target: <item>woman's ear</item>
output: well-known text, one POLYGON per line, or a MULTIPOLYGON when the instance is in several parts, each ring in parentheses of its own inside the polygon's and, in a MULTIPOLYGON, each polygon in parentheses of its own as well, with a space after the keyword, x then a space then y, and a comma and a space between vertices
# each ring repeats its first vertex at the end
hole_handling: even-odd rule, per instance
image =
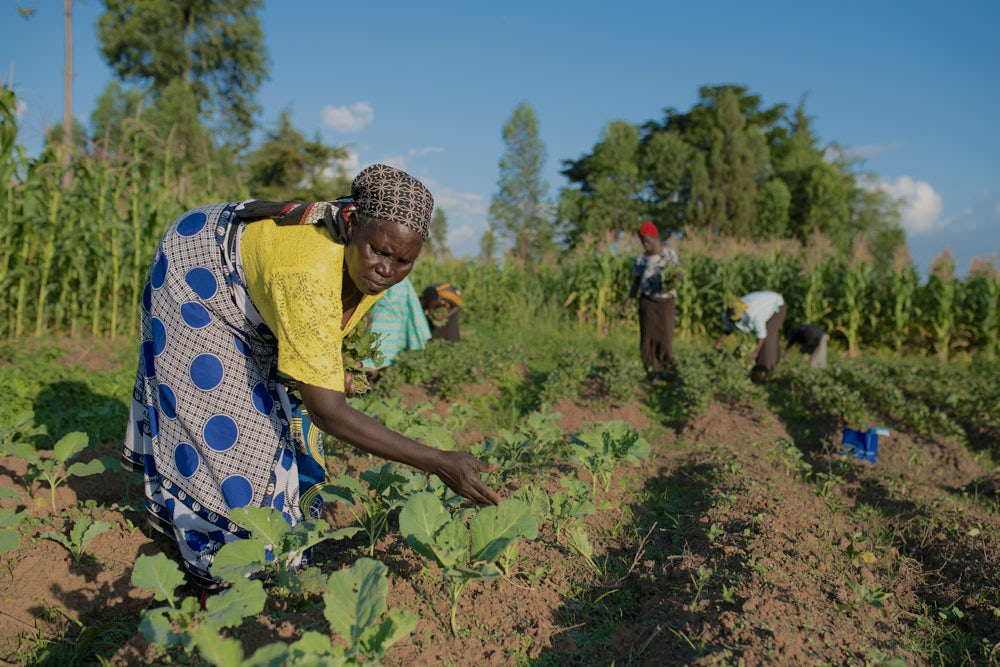
POLYGON ((346 240, 349 241, 353 238, 358 222, 358 215, 356 207, 351 205, 340 210, 339 214, 341 215, 344 222, 344 229, 346 236, 346 240))

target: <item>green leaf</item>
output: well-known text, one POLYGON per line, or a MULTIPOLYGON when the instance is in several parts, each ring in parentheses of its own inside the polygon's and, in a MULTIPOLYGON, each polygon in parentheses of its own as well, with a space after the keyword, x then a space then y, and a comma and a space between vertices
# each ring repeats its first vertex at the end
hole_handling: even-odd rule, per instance
POLYGON ((104 521, 92 521, 87 517, 82 517, 74 527, 72 534, 74 541, 79 547, 82 553, 93 539, 110 528, 112 524, 104 521), (77 527, 83 524, 82 530, 77 533, 77 527))
POLYGON ((155 599, 166 601, 173 605, 176 600, 173 593, 176 588, 185 582, 185 578, 178 565, 161 552, 153 556, 141 555, 136 560, 131 577, 131 584, 137 587, 152 591, 155 599))
POLYGON ((69 538, 62 534, 54 531, 48 531, 40 535, 41 538, 56 541, 72 552, 73 550, 73 544, 69 538))
POLYGON ((89 439, 86 433, 78 431, 74 431, 62 437, 55 445, 53 451, 53 458, 61 464, 65 464, 69 459, 83 451, 89 443, 89 439))
POLYGON ((207 626, 200 626, 193 631, 192 635, 201 657, 217 667, 240 667, 243 663, 244 654, 240 642, 233 638, 225 638, 219 637, 217 632, 207 626))
POLYGON ((530 507, 516 498, 509 498, 497 506, 484 508, 470 522, 471 552, 473 561, 494 562, 512 542, 522 537, 533 539, 538 536, 538 527, 532 515, 530 507))
POLYGON ((370 629, 362 638, 360 642, 363 654, 370 660, 377 662, 384 658, 388 650, 394 643, 413 632, 419 621, 419 615, 403 609, 391 609, 386 618, 377 628, 370 629))
POLYGON ((265 553, 266 545, 263 540, 252 538, 235 540, 226 544, 218 550, 213 559, 211 571, 214 576, 231 583, 243 579, 248 575, 260 571, 266 567, 265 553))
POLYGON ((207 598, 205 613, 201 615, 201 620, 204 625, 216 631, 226 627, 232 627, 240 624, 246 618, 260 613, 264 608, 267 597, 260 580, 253 580, 241 579, 222 592, 207 598))
POLYGON ((19 494, 11 488, 7 487, 0 487, 0 499, 7 498, 20 498, 19 494))
POLYGON ((17 549, 20 543, 20 535, 18 530, 14 529, 0 529, 0 553, 3 553, 17 549))
POLYGON ((437 560, 433 547, 435 541, 434 536, 444 524, 450 521, 451 517, 435 494, 428 492, 421 492, 413 495, 402 508, 399 515, 399 528, 410 546, 430 560, 437 560))
POLYGON ((36 464, 40 461, 40 457, 36 449, 28 443, 8 443, 0 446, 0 451, 6 452, 7 455, 28 461, 29 463, 36 464))
POLYGON ((453 520, 443 526, 434 537, 433 549, 439 564, 443 567, 458 567, 466 564, 469 556, 469 533, 464 520, 453 520))
POLYGON ((518 489, 513 495, 514 498, 518 499, 527 504, 536 523, 540 524, 549 518, 551 511, 551 502, 549 497, 545 490, 535 485, 528 485, 518 489))
POLYGON ((15 512, 14 508, 7 508, 9 509, 0 510, 0 527, 15 527, 20 524, 21 520, 28 514, 28 510, 23 510, 20 512, 15 512))
POLYGON ((234 521, 241 524, 253 533, 253 537, 261 540, 267 545, 271 546, 277 556, 282 547, 283 538, 290 529, 290 527, 279 511, 272 508, 248 507, 235 511, 231 515, 234 521))
POLYGON ((388 592, 387 567, 380 562, 369 558, 360 558, 352 567, 332 573, 328 580, 327 590, 324 596, 325 609, 324 614, 334 631, 347 640, 351 646, 356 646, 362 634, 370 627, 374 625, 385 609, 385 598, 388 592))
POLYGON ((179 636, 173 631, 168 608, 163 607, 145 611, 138 629, 149 642, 166 648, 178 641, 179 636))
POLYGON ((100 459, 95 459, 85 463, 81 462, 76 462, 70 465, 66 470, 67 476, 84 477, 104 472, 106 469, 104 464, 100 459))

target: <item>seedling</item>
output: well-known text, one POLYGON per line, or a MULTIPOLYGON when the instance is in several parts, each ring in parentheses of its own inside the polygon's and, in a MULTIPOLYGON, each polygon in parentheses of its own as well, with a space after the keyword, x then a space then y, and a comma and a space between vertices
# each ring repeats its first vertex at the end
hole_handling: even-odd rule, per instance
POLYGON ((593 430, 580 431, 572 437, 570 454, 571 458, 586 467, 591 474, 594 488, 600 480, 604 492, 608 490, 612 473, 618 465, 624 462, 636 465, 649 455, 650 445, 633 427, 621 420, 596 424, 593 430))
MULTIPOLYGON (((27 515, 28 511, 15 512, 14 508, 0 510, 0 554, 17 549, 20 544, 20 535, 19 526, 22 519, 27 515)), ((8 489, 0 489, 0 497, 16 497, 4 493, 8 489)))
POLYGON ((332 480, 323 492, 324 498, 336 499, 349 502, 355 507, 355 518, 360 528, 368 537, 368 554, 373 557, 375 545, 386 530, 393 511, 401 507, 409 495, 404 490, 408 480, 399 473, 399 464, 393 461, 361 473, 359 480, 350 475, 342 475, 332 480), (366 483, 368 487, 362 486, 361 481, 366 483))
POLYGON ((242 647, 236 639, 219 637, 222 629, 239 625, 246 618, 262 613, 267 596, 261 581, 240 578, 228 589, 207 598, 203 611, 196 596, 179 598, 174 591, 185 582, 185 577, 176 563, 160 552, 154 556, 141 555, 136 561, 131 578, 133 586, 152 591, 156 600, 166 601, 168 605, 146 610, 143 614, 139 628, 146 639, 162 647, 179 645, 187 652, 197 649, 204 658, 216 665, 242 665, 242 647))
POLYGON ((232 518, 251 531, 252 537, 231 542, 222 547, 215 555, 212 566, 212 574, 230 583, 239 582, 249 575, 262 571, 273 578, 284 591, 301 594, 321 591, 323 584, 317 568, 300 568, 301 557, 306 550, 328 539, 344 539, 357 533, 361 528, 351 527, 334 530, 323 521, 304 520, 291 527, 277 510, 270 508, 247 507, 233 512, 232 518))
POLYGON ((40 478, 49 485, 51 493, 51 508, 56 511, 56 491, 58 486, 72 477, 84 477, 110 470, 117 470, 121 468, 116 458, 99 458, 84 462, 75 462, 67 467, 68 461, 82 452, 88 446, 89 440, 87 433, 76 431, 66 435, 55 444, 51 457, 43 458, 33 446, 26 442, 7 443, 3 447, 9 454, 26 460, 29 465, 28 478, 30 482, 40 478))
POLYGON ((463 509, 452 515, 434 494, 425 492, 413 495, 399 513, 400 530, 412 548, 441 567, 451 600, 450 624, 453 635, 458 636, 458 627, 456 618, 457 604, 463 590, 470 581, 498 578, 499 573, 493 565, 509 546, 520 538, 534 539, 538 533, 537 525, 528 506, 516 498, 509 499, 497 506, 484 508, 470 520, 468 528, 465 523, 472 511, 463 509))
POLYGON ((93 539, 110 528, 112 524, 104 521, 95 521, 90 517, 83 515, 74 524, 68 535, 61 534, 54 531, 48 531, 40 536, 44 538, 61 543, 71 554, 75 565, 79 565, 87 547, 93 539))

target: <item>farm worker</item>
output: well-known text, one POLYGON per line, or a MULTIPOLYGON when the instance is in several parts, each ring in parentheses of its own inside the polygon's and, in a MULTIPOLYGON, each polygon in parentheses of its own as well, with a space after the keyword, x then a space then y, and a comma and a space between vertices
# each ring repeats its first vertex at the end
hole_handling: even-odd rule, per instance
POLYGON ((392 364, 403 350, 422 350, 432 335, 419 298, 410 280, 407 276, 400 282, 386 290, 381 298, 373 306, 369 312, 370 328, 381 335, 379 342, 379 348, 384 358, 382 365, 368 376, 372 379, 377 379, 379 370, 392 364))
POLYGON ((396 433, 347 404, 355 385, 345 374, 341 342, 383 293, 408 275, 428 234, 434 199, 422 183, 404 172, 378 163, 359 172, 348 196, 331 202, 248 202, 209 205, 184 213, 168 227, 154 254, 142 298, 140 356, 123 456, 130 468, 144 471, 146 504, 151 524, 176 541, 190 579, 208 588, 218 585, 210 570, 215 552, 225 544, 250 535, 233 511, 247 506, 276 508, 291 525, 318 513, 322 503, 310 487, 326 473, 306 448, 313 427, 376 455, 438 475, 454 491, 477 503, 496 504, 501 498, 477 476, 494 468, 464 452, 437 450, 396 433), (295 384, 309 419, 288 391, 295 384))
POLYGON ((431 339, 455 342, 460 339, 459 316, 463 303, 461 293, 455 286, 448 282, 443 282, 430 285, 423 290, 420 298, 425 315, 431 330, 431 339))
POLYGON ((780 358, 780 333, 786 314, 786 306, 781 295, 772 291, 754 291, 731 301, 722 313, 722 324, 723 332, 715 344, 715 350, 721 350, 724 342, 734 328, 756 337, 756 347, 751 356, 755 359, 751 374, 751 380, 756 383, 762 382, 775 368, 780 358))
POLYGON ((673 364, 673 339, 676 317, 677 286, 682 277, 679 257, 675 250, 662 242, 657 229, 651 221, 641 223, 638 232, 638 236, 644 252, 636 256, 632 268, 632 282, 626 299, 621 309, 621 316, 626 315, 633 299, 638 295, 638 309, 640 332, 640 351, 643 365, 647 373, 647 381, 666 380, 668 370, 673 364))
POLYGON ((821 325, 809 323, 800 325, 793 331, 789 338, 783 357, 787 360, 794 346, 799 345, 800 353, 810 355, 808 363, 813 368, 822 369, 826 368, 827 356, 827 346, 828 336, 821 325))

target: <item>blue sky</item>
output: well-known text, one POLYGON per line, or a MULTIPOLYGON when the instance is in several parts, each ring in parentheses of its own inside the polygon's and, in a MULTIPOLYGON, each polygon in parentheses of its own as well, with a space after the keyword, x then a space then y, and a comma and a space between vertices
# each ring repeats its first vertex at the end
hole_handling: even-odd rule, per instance
MULTIPOLYGON (((272 72, 259 92, 263 125, 273 128, 282 109, 291 109, 293 125, 310 138, 318 131, 327 144, 349 146, 359 167, 389 161, 426 182, 449 220, 449 245, 457 255, 477 253, 504 148, 500 131, 518 104, 526 100, 536 111, 547 157, 545 176, 552 197, 568 182, 560 173, 562 162, 590 152, 608 121, 662 120, 665 107, 686 111, 697 102, 700 85, 744 84, 766 104, 796 104, 806 94, 806 108, 821 143, 835 143, 866 159, 863 164, 893 194, 905 198, 904 219, 912 256, 923 273, 940 250, 951 247, 963 275, 972 256, 1000 255, 1000 42, 1000 2, 989 0, 893 3, 878 0, 829 2, 674 2, 664 0, 566 3, 513 0, 501 2, 333 2, 318 0, 266 0, 262 16, 272 72)), ((0 8, 0 79, 13 84, 22 99, 21 144, 37 151, 44 128, 62 118, 63 3, 55 0, 15 0, 0 8), (37 7, 32 19, 22 20, 16 5, 37 7)), ((96 0, 74 2, 74 113, 85 122, 111 74, 99 56, 94 27, 104 5, 96 0)))

